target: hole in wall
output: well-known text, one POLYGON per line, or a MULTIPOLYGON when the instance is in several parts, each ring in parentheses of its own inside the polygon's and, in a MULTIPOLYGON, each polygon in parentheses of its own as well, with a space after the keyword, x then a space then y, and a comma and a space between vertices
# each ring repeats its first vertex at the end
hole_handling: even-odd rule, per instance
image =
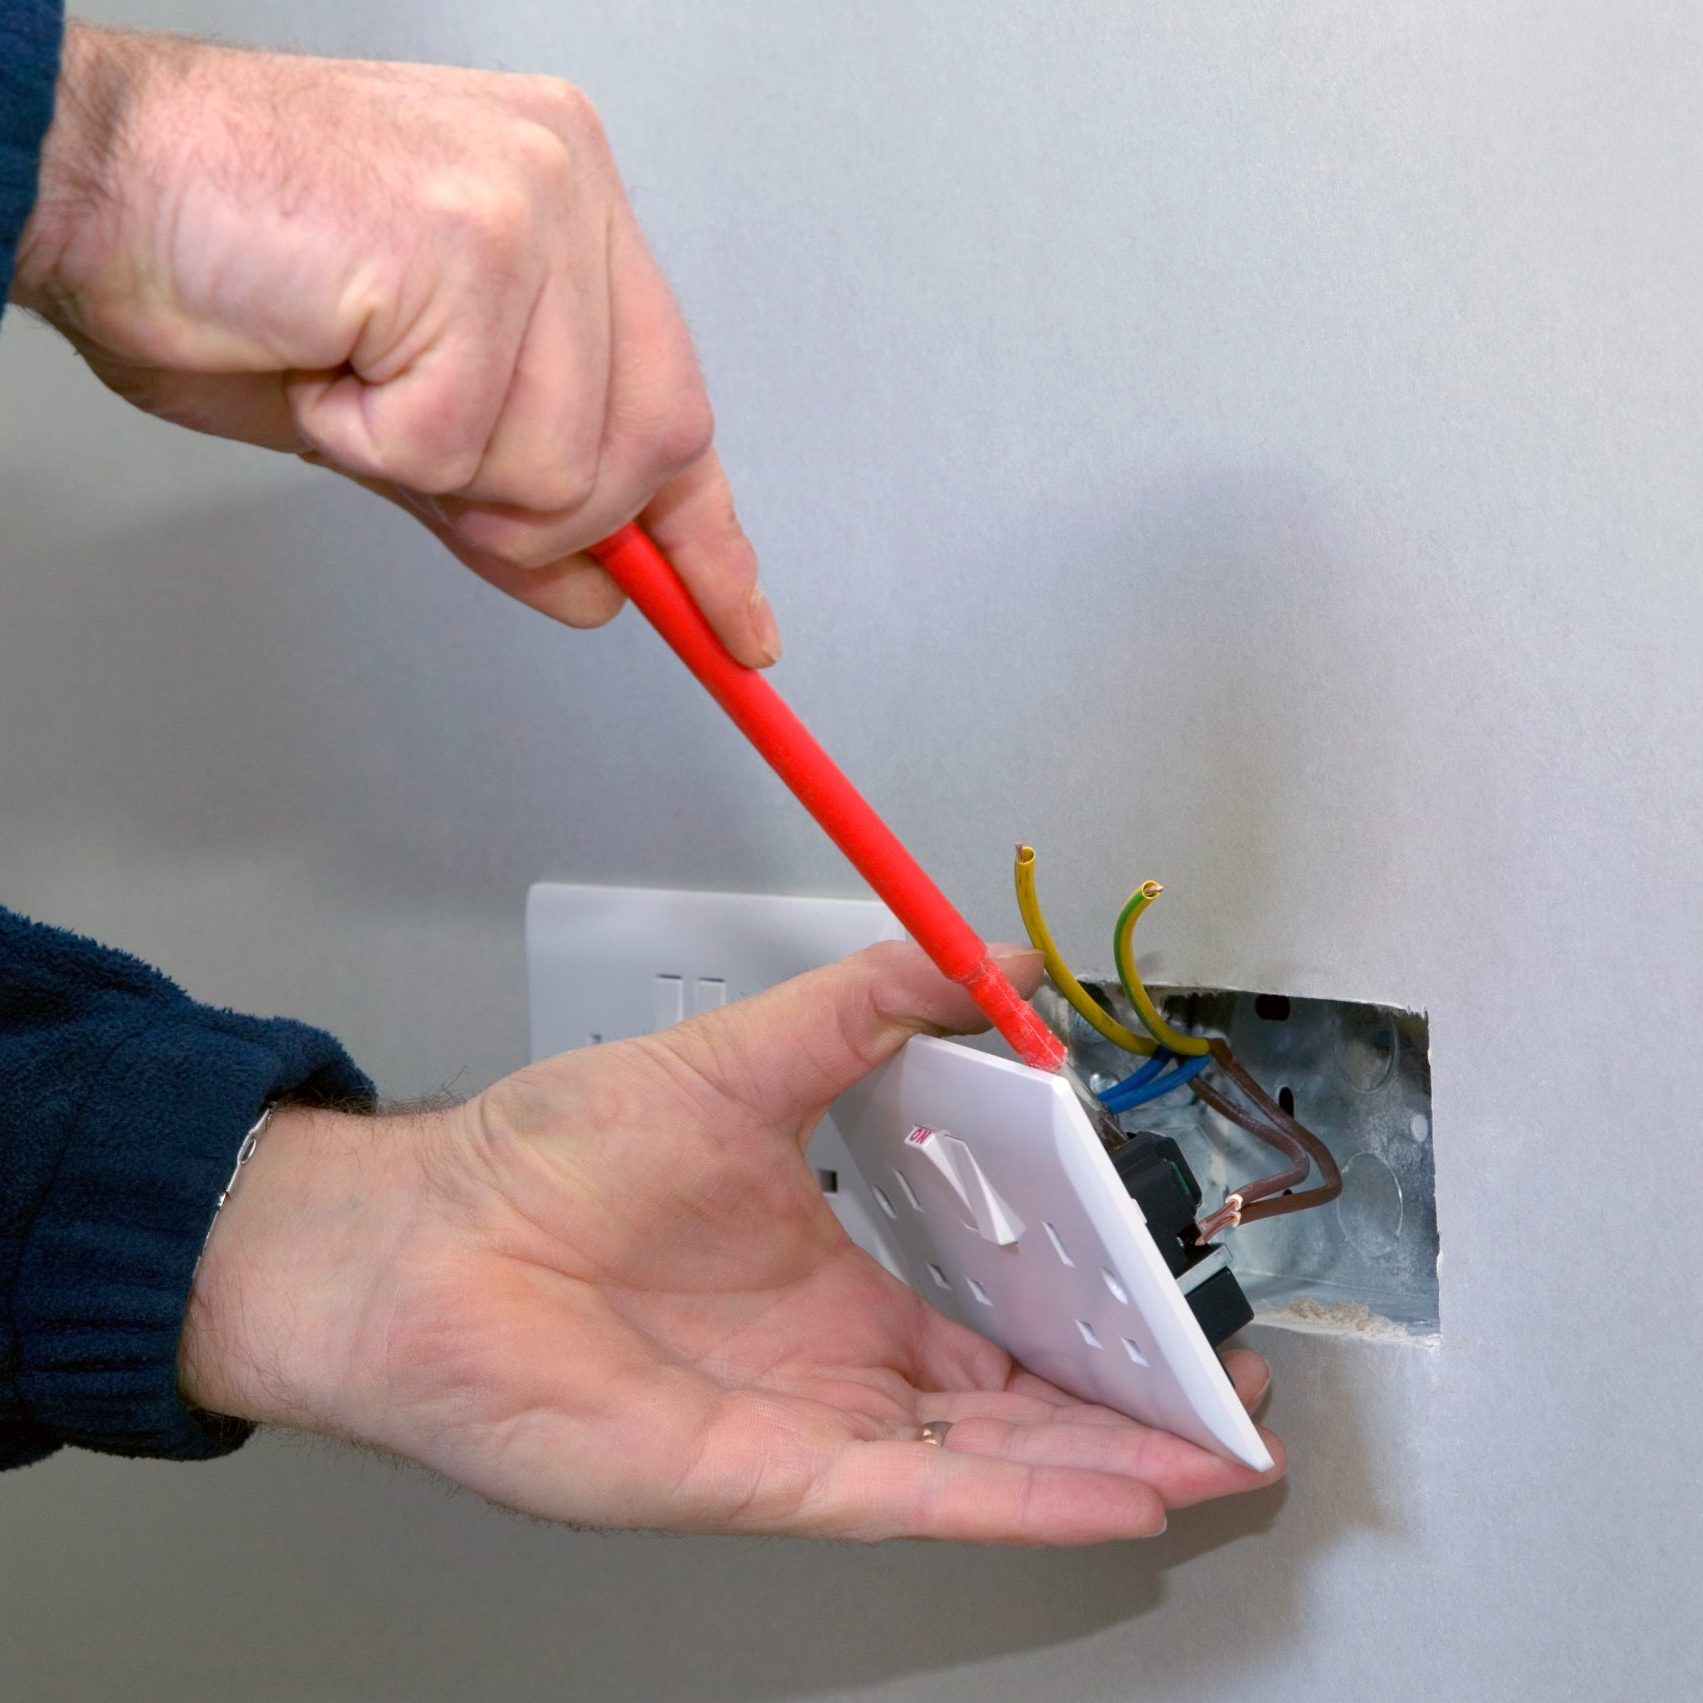
POLYGON ((992 1303, 991 1296, 982 1284, 972 1277, 967 1280, 967 1285, 975 1299, 982 1304, 991 1307, 992 1303))
POLYGON ((937 1286, 944 1290, 949 1290, 952 1286, 943 1269, 937 1264, 929 1263, 927 1268, 931 1277, 937 1286))
MULTIPOLYGON (((1261 1321, 1308 1330, 1434 1343, 1439 1327, 1435 1146, 1448 1132, 1437 1132, 1432 1109, 1429 1027, 1426 1015, 1393 1006, 1228 988, 1150 988, 1165 1018, 1187 1028, 1226 1035, 1240 1062, 1282 1107, 1305 1122, 1328 1146, 1344 1171, 1343 1196, 1323 1207, 1243 1225, 1223 1238, 1229 1262, 1261 1321)), ((1271 1166, 1275 1153, 1179 1093, 1117 1120, 1125 1130, 1150 1130, 1176 1138, 1210 1205, 1271 1166)), ((1127 1058, 1080 1020, 1071 1019, 1071 1060, 1085 1079, 1126 1075, 1127 1058)), ((1115 979, 1094 983, 1102 998, 1110 997, 1115 979)))
POLYGON ((1129 1295, 1127 1290, 1117 1275, 1110 1268, 1102 1268, 1102 1276, 1108 1290, 1115 1300, 1121 1304, 1128 1304, 1129 1295))
POLYGON ((1081 1319, 1076 1319, 1076 1327, 1086 1345, 1098 1350, 1102 1345, 1097 1332, 1091 1322, 1081 1319))
POLYGON ((897 1213, 889 1197, 881 1187, 875 1186, 872 1191, 877 1202, 884 1213, 891 1219, 897 1219, 897 1213))
POLYGON ((1148 1362, 1145 1356, 1137 1344, 1131 1339, 1123 1336, 1120 1340, 1125 1351, 1130 1360, 1139 1366, 1146 1366, 1148 1362))
POLYGON ((1069 1268, 1074 1263, 1054 1225, 1050 1222, 1044 1222, 1043 1227, 1048 1239, 1061 1263, 1069 1268))
POLYGON ((835 1169, 819 1168, 814 1172, 819 1187, 824 1195, 834 1195, 838 1193, 839 1184, 838 1173, 835 1169))
POLYGON ((920 1212, 924 1210, 921 1202, 903 1171, 895 1168, 894 1174, 901 1190, 911 1208, 915 1211, 920 1212))

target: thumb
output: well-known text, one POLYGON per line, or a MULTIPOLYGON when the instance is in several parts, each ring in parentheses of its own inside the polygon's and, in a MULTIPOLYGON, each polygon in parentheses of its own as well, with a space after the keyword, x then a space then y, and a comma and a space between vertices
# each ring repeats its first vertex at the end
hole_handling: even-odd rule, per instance
MULTIPOLYGON (((947 980, 914 943, 886 942, 670 1029, 658 1036, 720 1090, 772 1125, 813 1124, 837 1095, 891 1057, 915 1034, 973 1033, 989 1026, 966 989, 947 980)), ((990 955, 1026 997, 1034 992, 1042 977, 1041 954, 1020 946, 990 946, 990 955)))

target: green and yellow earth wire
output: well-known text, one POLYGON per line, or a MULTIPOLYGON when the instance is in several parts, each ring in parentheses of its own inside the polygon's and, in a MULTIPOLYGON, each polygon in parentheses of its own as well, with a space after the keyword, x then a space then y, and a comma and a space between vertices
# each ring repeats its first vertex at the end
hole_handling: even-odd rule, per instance
MULTIPOLYGON (((1059 953, 1041 910, 1035 884, 1035 854, 1032 847, 1020 844, 1016 849, 1014 872, 1017 901, 1030 944, 1042 954, 1048 975, 1071 1007, 1104 1038, 1126 1051, 1139 1056, 1150 1056, 1156 1049, 1155 1042, 1133 1032, 1105 1010, 1081 984, 1059 953)), ((1204 1042, 1197 1050, 1206 1050, 1204 1042)))

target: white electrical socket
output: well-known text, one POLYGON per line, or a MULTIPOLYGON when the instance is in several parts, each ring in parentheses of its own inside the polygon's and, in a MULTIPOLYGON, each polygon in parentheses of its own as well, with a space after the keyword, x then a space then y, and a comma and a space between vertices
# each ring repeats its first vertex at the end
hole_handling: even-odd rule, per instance
MULTIPOLYGON (((932 1037, 916 1037, 897 1055, 842 1095, 835 1110, 855 1168, 847 1175, 894 1243, 896 1272, 943 1312, 1000 1344, 1026 1367, 1086 1400, 1103 1403, 1262 1471, 1272 1460, 1190 1307, 1075 1093, 1062 1077, 932 1037)), ((1224 1256, 1216 1252, 1182 1280, 1191 1284, 1219 1270, 1224 1256)))
MULTIPOLYGON (((878 901, 539 883, 529 890, 526 923, 531 1057, 538 1059, 572 1048, 645 1034, 734 999, 743 998, 879 941, 905 938, 899 921, 878 901)), ((896 1273, 896 1252, 870 1212, 865 1198, 850 1188, 851 1162, 831 1116, 817 1129, 808 1153, 840 1222, 856 1242, 896 1273)))

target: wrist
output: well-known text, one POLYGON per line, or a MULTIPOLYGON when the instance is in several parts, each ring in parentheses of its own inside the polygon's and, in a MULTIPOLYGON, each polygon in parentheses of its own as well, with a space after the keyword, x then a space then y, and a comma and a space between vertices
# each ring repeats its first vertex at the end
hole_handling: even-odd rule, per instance
POLYGON ((92 254, 112 220, 121 161, 129 145, 150 44, 142 37, 66 21, 53 116, 43 145, 35 205, 21 235, 10 294, 13 302, 54 319, 74 303, 77 277, 89 274, 92 254))
POLYGON ((273 1115, 213 1224, 194 1284, 179 1351, 179 1384, 186 1402, 208 1412, 335 1435, 361 1436, 364 1414, 383 1405, 387 1338, 396 1272, 431 1215, 430 1154, 440 1147, 457 1112, 373 1117, 288 1106, 273 1115))

